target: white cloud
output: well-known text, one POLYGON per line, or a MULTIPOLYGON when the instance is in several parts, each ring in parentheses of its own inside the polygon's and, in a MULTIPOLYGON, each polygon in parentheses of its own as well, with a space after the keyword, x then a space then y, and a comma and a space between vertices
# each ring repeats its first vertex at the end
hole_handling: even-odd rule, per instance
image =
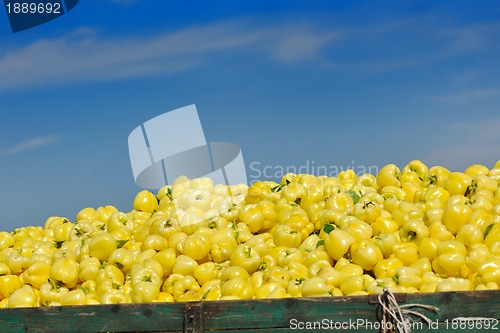
MULTIPOLYGON (((472 121, 468 122, 462 122, 452 123, 450 126, 450 131, 454 132, 458 138, 462 133, 462 136, 467 137, 468 140, 473 140, 479 143, 490 143, 495 142, 500 144, 500 119, 496 118, 492 117, 488 119, 472 121)), ((500 154, 500 150, 498 150, 497 154, 500 154)))
POLYGON ((460 52, 458 53, 488 49, 495 48, 497 44, 492 42, 498 38, 499 36, 500 23, 496 22, 492 23, 481 23, 473 25, 447 29, 443 29, 442 35, 453 37, 453 42, 446 46, 446 50, 451 53, 460 52))
MULTIPOLYGON (((163 32, 150 36, 144 36, 105 38, 92 29, 81 29, 57 38, 39 40, 25 46, 12 49, 7 47, 0 51, 0 91, 30 87, 102 81, 153 75, 164 75, 192 70, 208 64, 217 65, 218 56, 231 57, 246 55, 266 57, 279 64, 288 65, 313 59, 326 68, 356 72, 386 72, 438 63, 457 56, 488 50, 500 36, 500 24, 494 23, 465 26, 447 26, 433 17, 417 16, 376 24, 370 24, 352 27, 333 28, 331 23, 306 21, 300 23, 284 22, 263 24, 261 20, 252 18, 190 27, 182 30, 163 32), (335 41, 335 49, 331 48, 337 56, 323 54, 324 49, 335 41)), ((491 91, 464 93, 459 99, 472 99, 496 93, 491 91)), ((125 3, 135 0, 110 0, 125 3)), ((450 96, 450 100, 456 100, 455 96, 450 96)))
POLYGON ((452 105, 469 103, 470 102, 476 102, 494 98, 500 96, 500 88, 491 87, 487 88, 470 89, 461 91, 449 94, 433 97, 432 100, 445 104, 452 105))
POLYGON ((450 74, 451 83, 456 87, 467 87, 471 85, 471 84, 475 84, 479 81, 484 77, 486 73, 486 69, 481 69, 475 68, 473 69, 469 68, 467 69, 454 71, 454 72, 450 74))
POLYGON ((380 72, 388 72, 434 64, 465 55, 498 49, 496 41, 500 38, 500 23, 482 23, 465 26, 447 25, 440 21, 434 16, 422 15, 371 25, 349 29, 345 36, 354 45, 348 44, 356 57, 355 61, 345 60, 343 66, 349 70, 380 72))
POLYGON ((451 123, 447 128, 443 128, 443 132, 440 136, 441 139, 453 138, 453 147, 445 147, 441 146, 427 156, 426 161, 431 165, 444 165, 456 171, 464 170, 469 165, 475 163, 484 164, 491 168, 495 162, 500 159, 500 119, 496 118, 491 119, 466 122, 461 122, 451 123), (457 143, 457 139, 462 141, 457 143))
POLYGON ((317 32, 310 25, 288 26, 283 25, 263 27, 258 25, 233 22, 228 22, 190 28, 149 37, 104 39, 93 30, 83 29, 69 34, 57 39, 41 39, 27 46, 13 50, 0 57, 0 90, 39 86, 56 85, 92 81, 92 82, 150 75, 165 74, 193 69, 212 60, 211 56, 216 54, 233 55, 237 52, 259 52, 280 63, 293 63, 306 60, 318 55, 322 48, 333 40, 337 35, 335 31, 317 32))
POLYGON ((129 5, 133 3, 137 2, 137 0, 110 0, 111 2, 123 5, 129 5))
POLYGON ((461 146, 447 149, 439 150, 427 156, 424 160, 430 165, 442 165, 453 171, 462 171, 470 165, 477 163, 485 165, 490 168, 494 165, 494 163, 500 159, 499 153, 500 149, 500 144, 481 144, 479 145, 472 143, 461 146))
POLYGON ((24 152, 24 151, 36 149, 45 146, 52 144, 60 140, 62 138, 59 136, 45 136, 41 137, 36 137, 29 140, 17 144, 0 152, 0 156, 6 156, 15 155, 24 152))
POLYGON ((311 58, 320 53, 321 49, 329 42, 336 38, 341 34, 337 31, 328 31, 321 34, 313 32, 308 26, 304 26, 299 29, 292 27, 288 27, 280 32, 276 31, 277 35, 283 37, 276 38, 275 42, 273 41, 269 50, 274 59, 280 62, 289 63, 294 63, 306 59, 311 58), (287 31, 293 31, 295 29, 295 33, 287 33, 287 31))

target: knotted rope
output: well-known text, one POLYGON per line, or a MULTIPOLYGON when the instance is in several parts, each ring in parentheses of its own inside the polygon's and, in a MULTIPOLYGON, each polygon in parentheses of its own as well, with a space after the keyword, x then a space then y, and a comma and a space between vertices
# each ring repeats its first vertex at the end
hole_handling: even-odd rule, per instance
POLYGON ((435 306, 419 304, 411 304, 399 305, 393 293, 387 288, 385 288, 383 293, 378 296, 379 303, 382 307, 382 333, 395 332, 391 329, 395 327, 398 333, 411 333, 411 328, 412 316, 417 317, 424 321, 429 325, 432 323, 432 320, 425 315, 411 308, 418 308, 428 310, 436 313, 440 310, 435 306))

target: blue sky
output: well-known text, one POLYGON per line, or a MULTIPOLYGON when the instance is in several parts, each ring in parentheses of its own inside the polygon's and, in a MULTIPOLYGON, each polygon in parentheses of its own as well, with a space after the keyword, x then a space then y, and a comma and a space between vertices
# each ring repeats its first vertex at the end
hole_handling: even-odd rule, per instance
POLYGON ((439 164, 458 171, 475 162, 491 167, 500 157, 500 2, 490 1, 356 1, 217 1, 85 0, 64 16, 41 26, 15 34, 11 32, 5 11, 0 9, 0 228, 7 231, 25 225, 41 225, 51 214, 73 219, 81 208, 112 204, 125 211, 130 210, 137 187, 132 176, 127 145, 128 134, 144 121, 178 107, 196 103, 207 140, 235 142, 241 146, 250 180, 266 166, 279 171, 279 167, 301 166, 307 163, 334 168, 380 166, 393 162, 402 167, 411 159, 420 159, 429 165, 439 164))

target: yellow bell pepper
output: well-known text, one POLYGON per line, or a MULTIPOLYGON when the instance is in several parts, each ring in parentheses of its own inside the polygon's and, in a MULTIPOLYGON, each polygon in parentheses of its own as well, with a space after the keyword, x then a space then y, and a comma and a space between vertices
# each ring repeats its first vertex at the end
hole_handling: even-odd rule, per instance
POLYGON ((444 184, 444 188, 452 195, 466 195, 467 190, 472 183, 474 178, 469 175, 465 173, 459 172, 452 172, 444 184))
POLYGON ((275 245, 278 246, 294 247, 298 248, 302 242, 302 234, 296 230, 287 225, 281 224, 277 224, 272 230, 273 238, 275 245))
POLYGON ((204 258, 208 255, 212 248, 212 244, 210 238, 204 235, 195 233, 186 237, 186 238, 181 241, 182 245, 182 254, 186 255, 195 260, 200 260, 204 258))
POLYGON ((87 297, 85 293, 81 290, 80 289, 76 289, 68 292, 61 296, 60 303, 67 306, 70 305, 83 305, 87 304, 87 297))
POLYGON ((499 241, 500 241, 500 223, 496 223, 492 224, 486 228, 484 242, 486 246, 490 247, 495 243, 499 241))
POLYGON ((132 284, 132 289, 130 295, 132 303, 142 303, 151 302, 158 298, 159 294, 160 294, 160 290, 159 286, 155 283, 148 281, 140 281, 132 284))
POLYGON ((383 255, 380 249, 374 244, 368 240, 363 240, 353 244, 350 249, 350 253, 351 257, 353 263, 358 265, 367 271, 371 271, 379 261, 383 260, 383 255))
POLYGON ((9 298, 14 291, 21 288, 21 282, 18 276, 17 275, 7 274, 9 275, 4 275, 0 276, 0 299, 7 298, 9 298))
POLYGON ((227 299, 227 297, 236 297, 236 299, 251 299, 254 295, 254 291, 251 284, 247 280, 240 277, 235 277, 222 283, 221 292, 221 299, 227 299))
POLYGON ((410 242, 414 242, 419 243, 423 239, 429 237, 430 233, 428 228, 422 219, 410 219, 403 224, 399 232, 401 240, 410 242))
POLYGON ((308 279, 302 283, 301 293, 303 297, 318 297, 333 296, 333 292, 334 288, 326 283, 324 278, 320 277, 313 277, 308 279))
POLYGON ((373 239, 371 240, 375 243, 374 244, 378 246, 382 253, 384 257, 384 258, 388 258, 393 254, 395 246, 399 241, 398 237, 393 233, 383 233, 385 234, 380 234, 373 239))
POLYGON ((288 265, 293 262, 298 263, 303 263, 304 261, 304 255, 302 251, 296 248, 283 248, 283 250, 279 252, 276 258, 276 264, 282 267, 284 267, 288 265))
POLYGON ((378 173, 377 178, 377 184, 382 188, 388 186, 392 186, 399 187, 400 185, 399 179, 400 170, 396 165, 392 164, 388 164, 381 168, 378 173))
POLYGON ((133 203, 134 210, 138 211, 152 214, 154 212, 158 210, 158 201, 155 195, 147 190, 142 190, 144 191, 139 192, 136 196, 133 203))
POLYGON ((23 281, 40 290, 41 285, 45 283, 49 278, 50 273, 51 265, 45 262, 35 262, 26 269, 23 273, 23 281))
POLYGON ((393 278, 396 274, 399 268, 404 266, 403 262, 400 259, 392 257, 393 258, 387 258, 380 261, 375 265, 373 270, 374 274, 377 279, 389 278, 393 278))
POLYGON ((240 244, 233 251, 230 256, 230 260, 232 265, 243 267, 247 272, 252 273, 258 268, 261 262, 261 257, 258 252, 248 245, 240 244))
POLYGON ((267 282, 255 290, 255 297, 259 299, 266 298, 282 298, 286 297, 287 289, 280 284, 276 282, 267 282))
POLYGON ((23 285, 22 287, 16 290, 10 295, 8 303, 8 307, 12 308, 27 307, 37 307, 38 305, 37 295, 32 287, 28 285, 23 285))
POLYGON ((326 225, 323 229, 325 232, 324 245, 328 253, 334 260, 338 260, 346 255, 349 251, 351 247, 356 241, 354 237, 348 232, 344 230, 328 228, 327 226, 332 226, 330 225, 326 225))
POLYGON ((104 261, 108 260, 113 251, 117 249, 118 245, 117 240, 111 233, 103 232, 93 237, 89 244, 89 255, 98 259, 104 261))
POLYGON ((213 280, 220 279, 222 271, 225 267, 223 265, 212 262, 206 262, 196 267, 193 271, 193 275, 197 281, 201 286, 207 282, 213 280))
POLYGON ((443 223, 446 227, 448 231, 450 231, 455 236, 459 230, 468 222, 468 220, 472 213, 472 210, 469 205, 463 204, 450 204, 445 210, 443 214, 443 223))
POLYGON ((75 287, 78 281, 79 275, 79 266, 75 259, 69 258, 61 258, 54 262, 50 269, 50 273, 49 274, 50 278, 59 283, 64 285, 69 288, 75 287))

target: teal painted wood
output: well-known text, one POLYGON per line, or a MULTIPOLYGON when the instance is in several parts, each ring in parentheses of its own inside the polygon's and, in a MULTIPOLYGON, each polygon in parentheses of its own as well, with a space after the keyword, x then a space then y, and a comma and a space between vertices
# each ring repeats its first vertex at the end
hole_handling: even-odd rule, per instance
MULTIPOLYGON (((330 325, 345 325, 354 321, 367 321, 371 323, 379 322, 380 307, 376 304, 371 304, 367 296, 357 297, 315 298, 295 298, 280 300, 272 300, 248 301, 244 302, 238 301, 232 302, 212 303, 208 302, 204 304, 205 318, 205 329, 244 329, 267 328, 288 328, 295 323, 320 322, 326 321, 330 325)), ((411 294, 405 295, 406 300, 400 304, 416 303, 437 306, 440 310, 438 314, 424 310, 418 310, 434 321, 440 321, 451 320, 458 317, 486 317, 500 319, 500 290, 495 291, 434 293, 424 294, 411 294)))
POLYGON ((182 331, 184 318, 183 312, 184 304, 176 304, 172 306, 162 303, 145 304, 107 305, 78 306, 7 309, 0 310, 0 329, 2 333, 32 332, 43 333, 66 332, 70 333, 75 332, 119 332, 160 331, 182 331))
MULTIPOLYGON (((199 318, 203 319, 202 325, 206 331, 217 332, 232 330, 243 332, 297 332, 293 328, 316 322, 344 332, 379 332, 377 324, 380 310, 373 297, 360 296, 356 297, 312 298, 295 298, 271 300, 225 301, 182 303, 163 303, 54 307, 49 307, 0 310, 0 329, 1 333, 41 332, 95 333, 100 332, 182 332, 189 318, 194 318, 192 325, 194 332, 199 325, 199 318)), ((402 295, 401 304, 415 303, 433 305, 440 309, 438 315, 428 311, 423 311, 439 328, 418 327, 418 332, 492 332, 496 330, 480 328, 477 323, 473 330, 453 326, 449 321, 447 330, 445 320, 450 321, 457 317, 487 317, 500 319, 500 290, 492 291, 458 292, 402 295)), ((318 327, 318 331, 325 332, 324 327, 318 327)))

